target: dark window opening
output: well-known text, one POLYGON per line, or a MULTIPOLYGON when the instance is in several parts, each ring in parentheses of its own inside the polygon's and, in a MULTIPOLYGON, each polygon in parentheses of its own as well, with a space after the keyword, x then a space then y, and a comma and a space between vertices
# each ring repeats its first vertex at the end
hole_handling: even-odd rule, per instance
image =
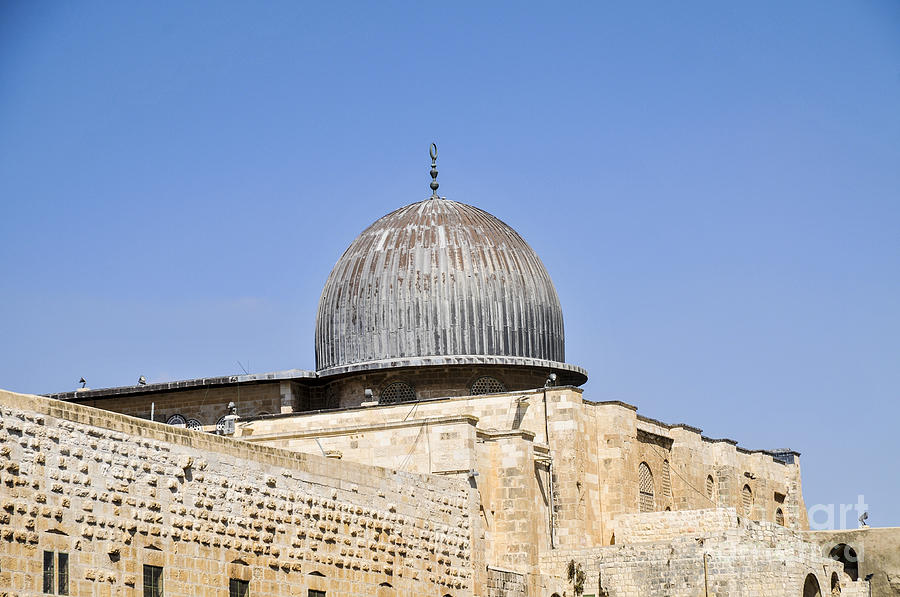
POLYGON ((311 588, 308 592, 308 597, 326 597, 326 592, 312 589, 311 588))
POLYGON ((163 597, 163 568, 149 565, 143 565, 143 593, 144 597, 163 597))
POLYGON ((58 585, 58 595, 69 595, 69 577, 68 562, 69 558, 67 553, 58 553, 58 571, 57 575, 58 585))
POLYGON ((51 551, 43 551, 43 562, 42 589, 43 593, 48 594, 68 595, 68 587, 69 583, 68 572, 68 554, 64 553, 58 553, 51 551))
POLYGON ((249 588, 249 581, 237 579, 230 579, 229 584, 229 597, 249 597, 250 593, 249 588))
POLYGON ((54 594, 55 568, 55 554, 51 551, 44 551, 43 558, 43 592, 47 594, 54 594))

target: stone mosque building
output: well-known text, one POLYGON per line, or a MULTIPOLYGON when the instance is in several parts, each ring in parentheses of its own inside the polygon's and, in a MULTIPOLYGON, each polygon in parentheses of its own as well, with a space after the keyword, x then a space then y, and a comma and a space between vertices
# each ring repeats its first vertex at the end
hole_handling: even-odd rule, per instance
POLYGON ((581 391, 588 372, 567 362, 562 308, 549 274, 536 253, 517 232, 484 210, 437 195, 436 149, 432 146, 432 196, 389 213, 364 230, 339 258, 321 293, 315 330, 316 370, 293 370, 33 396, 0 392, 0 595, 288 597, 375 596, 601 597, 744 595, 900 595, 900 529, 810 532, 802 494, 799 452, 788 450, 751 450, 687 424, 658 422, 622 401, 593 401, 581 391))

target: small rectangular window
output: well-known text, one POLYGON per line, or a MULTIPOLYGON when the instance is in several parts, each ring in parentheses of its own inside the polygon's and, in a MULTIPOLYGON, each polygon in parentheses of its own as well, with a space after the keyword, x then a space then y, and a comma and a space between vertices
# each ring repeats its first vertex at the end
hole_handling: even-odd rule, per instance
POLYGON ((43 592, 46 594, 54 594, 55 572, 55 554, 51 551, 43 551, 43 592))
POLYGON ((326 597, 326 593, 325 591, 321 591, 310 589, 308 592, 308 597, 326 597))
POLYGON ((163 597, 163 568, 149 565, 143 565, 143 593, 144 597, 163 597))
POLYGON ((69 595, 69 575, 68 564, 69 558, 67 553, 59 552, 58 555, 57 575, 58 585, 58 595, 69 595))
POLYGON ((230 579, 229 584, 229 597, 249 597, 250 594, 249 589, 249 581, 236 579, 230 579))

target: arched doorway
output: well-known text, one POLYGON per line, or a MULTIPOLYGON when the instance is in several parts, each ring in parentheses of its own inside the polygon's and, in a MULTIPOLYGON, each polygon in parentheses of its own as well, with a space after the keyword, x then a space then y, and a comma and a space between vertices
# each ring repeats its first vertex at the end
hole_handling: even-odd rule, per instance
POLYGON ((822 597, 819 583, 814 574, 808 574, 805 580, 803 590, 803 597, 822 597))
POLYGON ((834 560, 841 562, 845 573, 849 576, 852 581, 857 581, 859 577, 858 562, 858 558, 857 553, 854 548, 846 544, 841 543, 833 547, 829 553, 829 557, 834 560))
POLYGON ((831 580, 831 593, 832 597, 836 597, 841 594, 841 590, 839 578, 837 573, 832 573, 831 580))

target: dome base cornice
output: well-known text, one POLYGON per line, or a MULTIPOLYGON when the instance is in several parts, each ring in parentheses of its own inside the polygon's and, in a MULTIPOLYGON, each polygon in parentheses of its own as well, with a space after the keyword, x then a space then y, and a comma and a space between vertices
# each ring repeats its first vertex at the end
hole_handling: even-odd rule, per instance
POLYGON ((532 369, 542 369, 563 375, 568 385, 581 385, 587 381, 588 375, 586 370, 575 365, 554 361, 524 357, 485 355, 436 355, 374 360, 332 367, 317 371, 317 376, 321 378, 364 372, 417 367, 478 366, 505 366, 524 367, 532 369))

